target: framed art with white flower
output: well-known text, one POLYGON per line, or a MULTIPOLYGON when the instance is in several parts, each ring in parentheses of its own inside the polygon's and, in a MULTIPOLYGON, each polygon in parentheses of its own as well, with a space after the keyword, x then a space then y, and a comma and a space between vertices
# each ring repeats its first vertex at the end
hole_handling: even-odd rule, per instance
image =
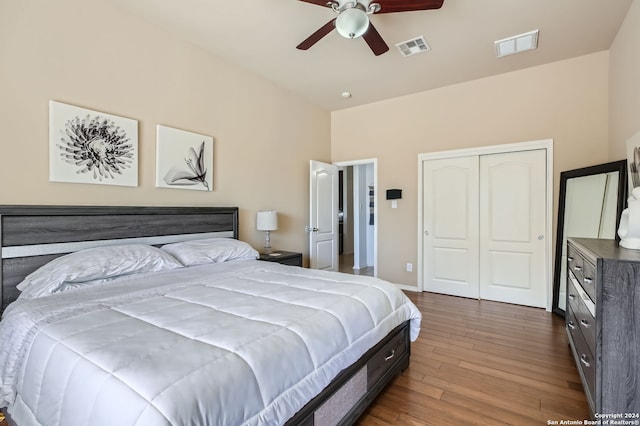
POLYGON ((129 186, 138 186, 138 124, 137 120, 116 116, 54 101, 49 101, 49 181, 129 186))
POLYGON ((157 129, 156 168, 156 187, 212 191, 213 187, 213 137, 194 133, 165 126, 158 124, 157 129))
POLYGON ((629 194, 637 187, 640 187, 640 131, 627 140, 627 160, 628 172, 629 194))

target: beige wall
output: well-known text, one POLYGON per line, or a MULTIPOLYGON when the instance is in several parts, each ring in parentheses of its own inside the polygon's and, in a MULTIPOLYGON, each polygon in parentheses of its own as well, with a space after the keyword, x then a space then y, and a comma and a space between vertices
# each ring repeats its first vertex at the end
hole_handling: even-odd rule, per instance
POLYGON ((612 159, 626 158, 626 141, 640 130, 640 0, 634 0, 620 29, 610 49, 610 75, 609 79, 610 93, 609 99, 610 103, 609 118, 610 122, 609 141, 609 151, 612 159))
POLYGON ((403 197, 396 210, 380 197, 378 253, 380 277, 408 285, 417 285, 416 272, 404 272, 405 262, 417 263, 417 157, 419 153, 554 138, 555 201, 560 171, 623 158, 625 140, 639 129, 640 99, 640 55, 636 52, 640 31, 640 0, 635 0, 610 52, 605 52, 345 110, 328 113, 258 77, 222 61, 122 11, 103 0, 87 2, 80 0, 0 0, 0 130, 0 204, 151 205, 238 205, 241 210, 241 237, 259 248, 263 236, 253 229, 257 209, 276 208, 281 214, 281 229, 272 235, 274 246, 307 252, 307 237, 303 230, 307 220, 308 159, 339 162, 377 157, 380 193, 388 188, 403 188, 403 197), (48 100, 55 100, 139 120, 139 188, 109 186, 56 183, 48 182, 48 100), (162 124, 214 136, 214 192, 155 189, 155 125, 162 124))
POLYGON ((255 211, 267 208, 280 211, 280 230, 273 233, 272 242, 275 247, 306 252, 306 233, 309 159, 330 161, 330 114, 277 87, 271 83, 215 58, 125 13, 103 0, 19 0, 0 0, 0 173, 0 204, 139 205, 179 205, 240 206, 241 238, 260 248, 264 236, 255 229, 255 211), (54 100, 139 120, 139 188, 97 185, 53 183, 48 182, 48 100, 54 100), (157 123, 214 136, 214 192, 206 192, 155 188, 155 130, 157 123))
POLYGON ((417 285, 416 267, 413 272, 405 272, 406 262, 417 264, 417 244, 418 154, 464 148, 546 139, 554 139, 554 201, 558 198, 559 175, 561 171, 608 161, 608 51, 568 60, 354 108, 333 112, 331 122, 332 162, 371 158, 378 158, 379 194, 389 188, 403 188, 403 197, 394 210, 382 195, 379 200, 378 257, 379 277, 395 282, 413 286, 417 285))

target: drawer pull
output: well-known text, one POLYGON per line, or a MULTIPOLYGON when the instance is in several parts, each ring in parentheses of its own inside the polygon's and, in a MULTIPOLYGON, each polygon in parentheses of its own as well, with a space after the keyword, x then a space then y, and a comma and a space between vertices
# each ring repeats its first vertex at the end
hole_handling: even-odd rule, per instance
POLYGON ((573 298, 574 300, 576 296, 574 294, 570 293, 568 295, 569 299, 573 300, 573 298))
POLYGON ((567 323, 568 327, 572 329, 573 330, 575 330, 575 325, 572 320, 569 320, 567 323))
POLYGON ((384 358, 384 360, 385 362, 390 360, 394 357, 395 353, 395 349, 393 350, 392 350, 390 354, 384 358))
POLYGON ((584 277, 584 281, 589 284, 590 284, 594 281, 593 280, 592 278, 584 277))
POLYGON ((575 259, 573 257, 569 257, 567 258, 568 262, 571 262, 575 259))
POLYGON ((591 365, 591 363, 589 362, 587 357, 586 354, 582 354, 580 357, 580 360, 582 364, 586 367, 590 367, 591 365))
POLYGON ((590 326, 589 322, 584 319, 582 319, 580 320, 581 326, 582 324, 585 328, 589 328, 590 326))
POLYGON ((581 266, 577 265, 578 266, 574 266, 574 270, 579 271, 581 271, 583 268, 581 266))

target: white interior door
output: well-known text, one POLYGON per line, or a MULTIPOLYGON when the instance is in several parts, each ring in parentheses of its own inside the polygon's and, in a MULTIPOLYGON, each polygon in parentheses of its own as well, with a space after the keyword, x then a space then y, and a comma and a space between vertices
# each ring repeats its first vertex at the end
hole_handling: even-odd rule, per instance
POLYGON ((546 150, 537 150, 486 155, 480 156, 480 298, 538 307, 545 307, 547 303, 546 268, 546 162, 546 150))
POLYGON ((334 165, 310 160, 310 221, 308 226, 310 246, 310 268, 338 271, 338 167, 334 165))
POLYGON ((425 290, 472 298, 479 298, 478 273, 479 264, 478 249, 478 156, 462 157, 430 160, 423 162, 423 210, 424 214, 423 257, 425 290))

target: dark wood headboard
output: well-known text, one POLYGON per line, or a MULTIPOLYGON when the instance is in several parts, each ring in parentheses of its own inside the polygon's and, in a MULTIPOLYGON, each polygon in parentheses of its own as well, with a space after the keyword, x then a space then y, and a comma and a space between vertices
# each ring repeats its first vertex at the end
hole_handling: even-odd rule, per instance
POLYGON ((145 244, 158 245, 197 238, 218 237, 238 238, 238 207, 146 207, 86 206, 0 206, 0 312, 20 295, 16 287, 27 275, 54 258, 71 252, 103 245, 140 242, 145 244))

